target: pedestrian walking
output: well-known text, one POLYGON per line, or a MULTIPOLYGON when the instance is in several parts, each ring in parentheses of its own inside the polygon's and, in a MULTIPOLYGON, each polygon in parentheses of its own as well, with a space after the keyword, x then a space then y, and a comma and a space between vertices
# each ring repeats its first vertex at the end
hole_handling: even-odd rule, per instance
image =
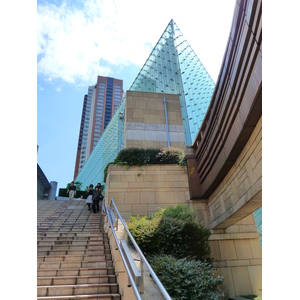
POLYGON ((71 184, 68 189, 67 192, 69 195, 69 200, 73 201, 74 199, 75 194, 76 196, 76 186, 74 185, 74 181, 72 181, 71 184))
POLYGON ((102 193, 102 191, 101 182, 100 184, 98 181, 97 186, 99 189, 99 200, 100 198, 99 204, 100 209, 102 206, 102 202, 104 197, 102 193))
POLYGON ((99 209, 100 195, 99 187, 98 184, 95 188, 94 192, 93 193, 93 203, 92 208, 94 213, 99 212, 99 209))
POLYGON ((89 189, 87 192, 86 197, 86 203, 88 206, 88 210, 91 210, 91 204, 93 203, 92 198, 93 200, 93 192, 94 192, 93 188, 93 184, 90 184, 89 189))

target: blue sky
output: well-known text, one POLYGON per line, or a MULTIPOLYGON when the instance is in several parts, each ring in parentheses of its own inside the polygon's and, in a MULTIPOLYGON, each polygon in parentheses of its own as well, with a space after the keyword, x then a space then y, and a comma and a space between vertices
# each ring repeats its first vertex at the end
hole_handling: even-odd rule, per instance
POLYGON ((44 172, 49 181, 58 181, 58 188, 65 187, 73 178, 83 99, 88 90, 88 86, 96 83, 97 75, 107 76, 123 79, 124 91, 128 90, 143 65, 171 19, 173 19, 215 82, 216 82, 229 34, 235 4, 235 0, 197 1, 153 1, 149 2, 130 0, 105 0, 99 1, 88 0, 84 1, 37 1, 37 142, 39 149, 37 156, 37 161, 44 172))

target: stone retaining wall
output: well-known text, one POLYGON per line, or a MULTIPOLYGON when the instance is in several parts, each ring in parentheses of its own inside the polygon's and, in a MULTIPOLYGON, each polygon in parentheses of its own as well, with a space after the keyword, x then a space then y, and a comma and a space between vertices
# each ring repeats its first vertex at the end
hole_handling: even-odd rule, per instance
POLYGON ((171 205, 175 206, 180 203, 185 204, 190 198, 189 194, 188 179, 186 171, 186 167, 182 167, 177 165, 147 165, 139 167, 133 166, 132 167, 119 165, 110 164, 108 169, 108 173, 106 181, 106 186, 105 199, 109 205, 112 197, 119 211, 124 219, 127 220, 132 216, 137 216, 152 215, 160 208, 165 208, 171 205))

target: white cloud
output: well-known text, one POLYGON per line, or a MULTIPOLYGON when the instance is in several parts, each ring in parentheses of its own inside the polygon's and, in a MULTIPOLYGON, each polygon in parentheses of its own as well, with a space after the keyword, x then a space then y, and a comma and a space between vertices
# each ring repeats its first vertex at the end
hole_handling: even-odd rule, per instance
MULTIPOLYGON (((228 37, 234 5, 229 5, 229 11, 225 13, 224 8, 229 1, 215 0, 205 11, 203 4, 210 1, 194 1, 186 0, 184 4, 180 1, 163 1, 153 0, 149 2, 133 0, 103 0, 99 1, 87 0, 83 2, 83 8, 68 6, 65 2, 60 6, 50 5, 38 5, 37 28, 37 36, 38 74, 50 81, 58 78, 68 83, 75 84, 93 84, 97 75, 110 76, 113 68, 120 67, 130 64, 142 66, 148 57, 151 51, 171 19, 173 18, 203 63, 202 57, 211 57, 213 52, 215 60, 220 66, 228 37), (219 46, 215 46, 215 41, 222 42, 221 58, 216 57, 218 53, 213 51, 220 51, 219 46), (227 18, 229 25, 223 26, 222 21, 227 18), (224 26, 227 31, 225 35, 222 31, 224 26), (224 40, 220 41, 221 33, 224 40)), ((209 67, 204 61, 204 66, 210 71, 209 67)))
POLYGON ((112 66, 134 64, 142 65, 141 56, 137 53, 149 53, 149 47, 142 44, 134 45, 132 39, 125 39, 125 32, 120 34, 120 26, 124 26, 118 20, 118 13, 117 8, 112 1, 105 0, 100 2, 100 6, 96 6, 97 1, 86 1, 84 10, 80 10, 63 4, 59 7, 52 5, 48 5, 38 6, 38 36, 37 40, 38 70, 38 74, 42 75, 49 81, 59 78, 68 83, 82 82, 86 83, 92 78, 93 82, 98 74, 105 75, 110 75, 112 66))

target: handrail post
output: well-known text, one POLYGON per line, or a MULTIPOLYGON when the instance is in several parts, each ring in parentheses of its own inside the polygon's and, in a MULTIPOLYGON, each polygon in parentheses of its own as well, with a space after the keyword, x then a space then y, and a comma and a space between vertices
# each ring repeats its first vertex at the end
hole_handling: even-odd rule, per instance
POLYGON ((140 261, 141 271, 141 282, 139 287, 139 291, 142 295, 144 292, 144 265, 143 260, 140 261))

